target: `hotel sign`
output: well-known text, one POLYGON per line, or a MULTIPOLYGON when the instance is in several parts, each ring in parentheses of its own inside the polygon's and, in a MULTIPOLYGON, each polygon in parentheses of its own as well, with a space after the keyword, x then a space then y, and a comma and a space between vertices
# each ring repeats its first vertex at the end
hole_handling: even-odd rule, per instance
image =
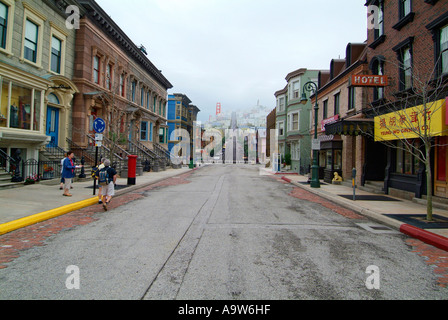
POLYGON ((445 122, 446 112, 446 99, 442 99, 434 102, 430 102, 426 104, 426 109, 423 105, 402 110, 379 116, 374 118, 375 128, 375 141, 386 141, 408 139, 418 138, 424 136, 426 130, 427 134, 432 137, 439 136, 444 136, 448 135, 448 126, 445 122), (426 124, 425 121, 425 113, 426 115, 426 124))
POLYGON ((351 79, 351 86, 370 87, 384 87, 388 86, 389 82, 388 81, 388 77, 383 75, 352 75, 350 81, 351 79))

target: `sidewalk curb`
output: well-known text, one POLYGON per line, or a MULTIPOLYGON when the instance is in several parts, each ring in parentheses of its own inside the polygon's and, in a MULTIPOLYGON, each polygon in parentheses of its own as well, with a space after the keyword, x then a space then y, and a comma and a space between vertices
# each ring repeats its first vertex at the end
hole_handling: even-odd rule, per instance
POLYGON ((438 248, 443 250, 448 251, 448 238, 435 234, 408 224, 403 224, 400 229, 401 232, 412 237, 420 240, 426 243, 434 246, 438 248))
POLYGON ((23 218, 0 225, 0 235, 3 235, 21 228, 25 227, 63 215, 92 205, 98 203, 98 197, 93 198, 81 201, 68 205, 57 208, 40 213, 23 218))
POLYGON ((448 238, 436 234, 420 228, 400 222, 394 219, 392 219, 372 210, 358 207, 354 204, 345 201, 339 197, 328 194, 320 190, 305 187, 302 185, 293 181, 283 175, 283 180, 312 193, 324 198, 373 220, 384 224, 402 233, 443 250, 448 251, 448 238))
MULTIPOLYGON (((0 236, 17 230, 35 224, 58 217, 69 213, 78 210, 97 204, 98 204, 98 194, 88 199, 73 203, 68 205, 53 209, 16 220, 2 224, 0 224, 0 236)), ((115 196, 119 196, 141 189, 168 179, 192 172, 193 171, 187 171, 168 177, 161 178, 154 181, 137 185, 120 190, 116 191, 115 196)))

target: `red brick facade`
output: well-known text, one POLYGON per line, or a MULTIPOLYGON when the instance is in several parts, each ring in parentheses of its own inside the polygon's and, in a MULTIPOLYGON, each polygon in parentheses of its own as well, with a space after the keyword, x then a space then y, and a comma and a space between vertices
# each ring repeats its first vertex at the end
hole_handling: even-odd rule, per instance
MULTIPOLYGON (((412 65, 416 76, 425 81, 430 81, 433 77, 433 72, 435 65, 435 58, 433 33, 426 27, 448 12, 448 1, 435 1, 411 0, 411 12, 408 16, 411 18, 405 18, 400 21, 400 14, 399 3, 402 1, 392 0, 382 0, 384 15, 384 36, 375 44, 375 29, 368 30, 368 60, 371 61, 376 55, 385 57, 384 74, 391 78, 392 84, 385 90, 385 94, 388 99, 393 99, 392 94, 400 91, 399 84, 399 67, 400 63, 397 57, 396 47, 408 39, 411 39, 412 51, 412 65)), ((368 1, 365 5, 378 5, 379 1, 368 1)))
POLYGON ((159 131, 162 127, 168 135, 166 110, 167 96, 167 90, 173 86, 149 60, 140 48, 136 47, 101 8, 96 7, 80 20, 80 28, 76 34, 76 50, 74 78, 73 82, 78 86, 80 93, 75 96, 73 108, 73 140, 77 145, 84 147, 91 143, 85 134, 93 134, 92 122, 98 116, 106 121, 106 137, 110 137, 109 133, 113 134, 121 141, 139 141, 151 149, 154 143, 159 143, 159 131), (149 140, 149 126, 144 130, 148 131, 145 141, 140 141, 140 126, 142 121, 150 124, 152 134, 149 140))

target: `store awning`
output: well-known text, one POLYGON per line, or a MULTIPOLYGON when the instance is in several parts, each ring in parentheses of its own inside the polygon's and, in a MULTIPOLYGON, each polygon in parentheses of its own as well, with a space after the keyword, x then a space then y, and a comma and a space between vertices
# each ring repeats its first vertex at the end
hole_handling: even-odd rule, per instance
POLYGON ((350 136, 367 135, 372 136, 374 132, 374 119, 353 119, 351 120, 345 119, 339 121, 325 125, 325 131, 326 135, 346 135, 350 136))

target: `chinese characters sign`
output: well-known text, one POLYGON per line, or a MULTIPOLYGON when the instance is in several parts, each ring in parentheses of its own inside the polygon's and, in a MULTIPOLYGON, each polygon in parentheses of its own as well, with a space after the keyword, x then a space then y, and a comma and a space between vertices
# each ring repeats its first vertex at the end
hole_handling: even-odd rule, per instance
POLYGON ((376 117, 375 118, 375 141, 385 141, 418 138, 425 134, 425 129, 429 136, 439 136, 448 135, 448 127, 444 122, 446 110, 446 100, 445 99, 432 102, 426 103, 426 109, 423 105, 394 112, 376 117), (426 125, 425 122, 425 114, 426 116, 426 125))

